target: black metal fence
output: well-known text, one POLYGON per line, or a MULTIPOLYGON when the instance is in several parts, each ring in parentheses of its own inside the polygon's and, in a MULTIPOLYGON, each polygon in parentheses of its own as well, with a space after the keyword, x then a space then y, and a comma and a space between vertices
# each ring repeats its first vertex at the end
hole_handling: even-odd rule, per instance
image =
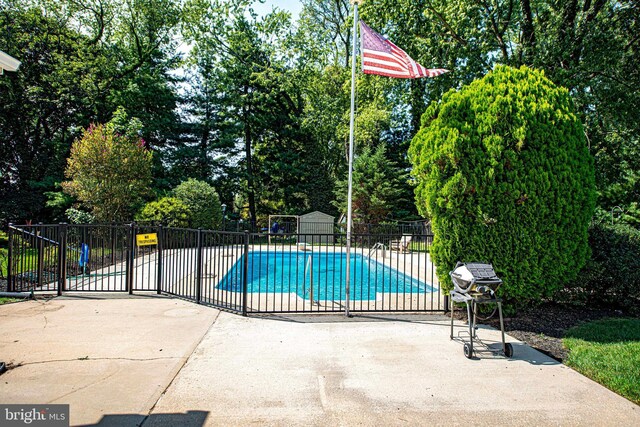
MULTIPOLYGON (((221 225, 223 231, 243 232, 248 230, 252 233, 293 234, 325 234, 329 233, 346 234, 346 223, 335 223, 315 222, 315 223, 291 221, 274 221, 271 225, 271 229, 266 225, 252 225, 249 221, 239 220, 230 220, 226 219, 221 225)), ((426 221, 418 221, 414 222, 392 223, 381 223, 375 224, 354 222, 352 231, 356 233, 365 234, 411 234, 417 236, 429 235, 432 234, 430 222, 426 221)))
POLYGON ((433 235, 421 233, 353 233, 349 258, 346 252, 346 235, 341 233, 325 234, 259 233, 202 230, 145 225, 58 225, 9 226, 8 286, 10 291, 89 292, 99 291, 119 292, 150 291, 174 295, 197 302, 240 313, 340 312, 348 306, 350 311, 446 311, 443 298, 430 256, 433 235), (346 278, 347 261, 350 266, 350 278, 346 278))
POLYGON ((56 291, 60 294, 65 291, 101 291, 106 292, 154 290, 155 265, 157 247, 153 246, 136 246, 135 235, 156 231, 158 227, 134 225, 76 225, 58 224, 54 225, 9 226, 9 242, 7 270, 9 291, 56 291))

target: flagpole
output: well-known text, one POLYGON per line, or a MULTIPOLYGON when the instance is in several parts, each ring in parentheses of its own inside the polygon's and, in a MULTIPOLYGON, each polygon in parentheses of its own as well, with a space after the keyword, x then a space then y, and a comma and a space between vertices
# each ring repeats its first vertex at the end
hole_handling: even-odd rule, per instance
POLYGON ((352 191, 354 144, 355 116, 355 98, 356 76, 356 66, 357 44, 358 33, 357 29, 358 17, 358 6, 361 0, 350 0, 354 7, 353 35, 352 58, 351 104, 350 121, 349 156, 348 157, 348 186, 347 209, 346 253, 346 282, 345 291, 346 295, 345 308, 345 316, 351 317, 349 312, 350 304, 350 264, 352 221, 352 191))

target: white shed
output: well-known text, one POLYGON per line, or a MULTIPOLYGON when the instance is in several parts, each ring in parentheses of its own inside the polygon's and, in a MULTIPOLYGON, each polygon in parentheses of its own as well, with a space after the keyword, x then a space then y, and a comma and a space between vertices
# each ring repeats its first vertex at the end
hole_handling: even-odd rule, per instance
POLYGON ((299 228, 298 232, 300 235, 299 242, 304 243, 334 243, 334 223, 335 217, 319 211, 313 211, 315 212, 308 213, 299 217, 299 228))

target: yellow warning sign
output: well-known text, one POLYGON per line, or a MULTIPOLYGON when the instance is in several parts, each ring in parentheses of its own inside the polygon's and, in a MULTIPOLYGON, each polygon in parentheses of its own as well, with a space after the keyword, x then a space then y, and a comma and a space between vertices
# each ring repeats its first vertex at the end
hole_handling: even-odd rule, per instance
POLYGON ((157 234, 155 233, 151 233, 147 234, 137 234, 136 236, 136 240, 137 246, 144 246, 157 245, 158 241, 157 234))

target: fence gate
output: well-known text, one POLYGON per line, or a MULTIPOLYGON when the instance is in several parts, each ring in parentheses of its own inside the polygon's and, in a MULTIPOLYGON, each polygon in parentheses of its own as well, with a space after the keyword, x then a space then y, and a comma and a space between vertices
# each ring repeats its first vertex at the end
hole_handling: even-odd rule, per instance
MULTIPOLYGON (((60 224, 56 225, 9 226, 8 288, 13 291, 56 291, 60 294, 65 291, 100 292, 121 292, 132 291, 136 289, 137 278, 146 274, 145 265, 150 266, 148 253, 144 250, 137 250, 133 244, 135 230, 134 226, 112 225, 108 226, 96 225, 75 225, 60 224)), ((150 289, 148 285, 140 289, 150 289)))
POLYGON ((340 312, 346 309, 356 312, 422 312, 445 311, 446 307, 429 253, 433 236, 429 234, 404 234, 388 230, 372 234, 353 234, 350 255, 346 253, 346 235, 340 233, 322 234, 308 234, 225 232, 135 224, 119 225, 58 225, 9 226, 9 252, 7 271, 9 291, 58 292, 123 292, 148 291, 167 294, 238 313, 340 312), (346 262, 350 263, 350 291, 346 295, 346 262))

